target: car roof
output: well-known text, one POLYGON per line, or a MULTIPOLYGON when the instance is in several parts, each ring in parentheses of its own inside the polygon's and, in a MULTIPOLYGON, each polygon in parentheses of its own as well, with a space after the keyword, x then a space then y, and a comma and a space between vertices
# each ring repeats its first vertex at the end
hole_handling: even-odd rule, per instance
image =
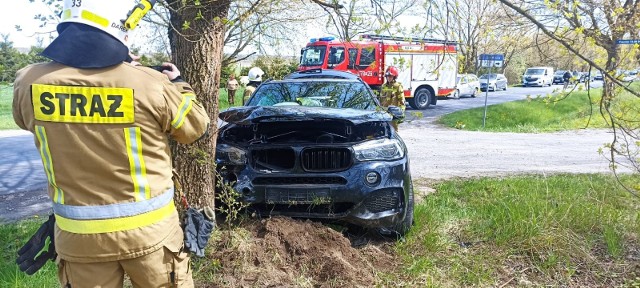
POLYGON ((341 79, 356 80, 361 81, 359 76, 350 72, 343 71, 316 69, 309 69, 311 70, 300 71, 294 72, 284 77, 285 80, 296 79, 341 79))

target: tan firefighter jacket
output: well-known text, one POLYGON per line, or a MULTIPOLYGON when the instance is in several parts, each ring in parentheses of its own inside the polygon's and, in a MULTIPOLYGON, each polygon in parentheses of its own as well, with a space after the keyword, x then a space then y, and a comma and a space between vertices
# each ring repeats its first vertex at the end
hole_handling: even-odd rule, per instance
POLYGON ((402 85, 398 82, 391 83, 387 82, 382 85, 380 96, 380 106, 387 107, 392 105, 399 107, 404 111, 406 107, 405 103, 404 90, 402 85))
POLYGON ((150 68, 125 63, 100 69, 79 69, 51 62, 31 65, 19 71, 14 86, 13 117, 18 126, 34 133, 36 146, 42 158, 49 185, 48 190, 56 217, 55 245, 62 259, 78 262, 98 262, 132 258, 150 253, 167 244, 181 245, 182 233, 173 200, 172 167, 168 140, 169 136, 181 143, 191 143, 205 134, 210 120, 187 82, 171 83, 165 75, 150 68))

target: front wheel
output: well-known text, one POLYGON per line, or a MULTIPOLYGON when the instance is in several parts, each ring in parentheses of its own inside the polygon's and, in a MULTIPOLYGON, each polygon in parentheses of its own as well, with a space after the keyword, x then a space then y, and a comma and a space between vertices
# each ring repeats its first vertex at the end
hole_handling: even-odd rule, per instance
POLYGON ((413 183, 410 184, 410 189, 408 197, 406 214, 404 219, 393 226, 379 229, 380 233, 384 235, 392 236, 396 236, 398 238, 404 237, 410 230, 414 223, 414 200, 413 183))
POLYGON ((457 88, 452 94, 452 97, 455 99, 459 99, 460 97, 460 92, 457 88))
POLYGON ((425 88, 419 88, 416 92, 413 98, 410 98, 408 102, 412 108, 419 110, 423 110, 428 108, 431 104, 433 99, 431 98, 435 96, 433 96, 429 89, 425 88))

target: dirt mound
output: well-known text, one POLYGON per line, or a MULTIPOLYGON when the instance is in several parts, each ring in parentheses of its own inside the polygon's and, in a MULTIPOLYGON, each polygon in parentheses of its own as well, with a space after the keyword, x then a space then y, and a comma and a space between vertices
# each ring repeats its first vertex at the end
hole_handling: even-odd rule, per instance
POLYGON ((213 276, 205 280, 196 280, 204 287, 369 287, 377 282, 375 271, 390 271, 395 261, 392 255, 373 245, 365 245, 359 248, 353 248, 349 239, 338 232, 320 223, 298 220, 282 217, 276 217, 246 224, 237 229, 221 231, 220 235, 211 243, 213 248, 208 256, 211 264, 201 265, 201 269, 213 269, 213 276))

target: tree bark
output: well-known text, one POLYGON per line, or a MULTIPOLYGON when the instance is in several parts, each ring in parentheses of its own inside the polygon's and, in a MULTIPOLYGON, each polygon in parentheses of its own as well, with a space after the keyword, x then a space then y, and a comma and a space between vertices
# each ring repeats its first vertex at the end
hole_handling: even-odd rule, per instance
POLYGON ((203 105, 211 120, 208 135, 191 145, 183 145, 177 144, 172 147, 174 165, 181 177, 181 183, 189 205, 201 208, 205 206, 214 207, 215 173, 215 149, 217 134, 218 102, 218 93, 222 62, 225 25, 224 20, 227 16, 230 0, 203 1, 197 6, 191 1, 174 0, 168 2, 172 27, 169 32, 169 36, 172 53, 172 59, 179 69, 185 81, 190 83, 199 100, 203 105))

